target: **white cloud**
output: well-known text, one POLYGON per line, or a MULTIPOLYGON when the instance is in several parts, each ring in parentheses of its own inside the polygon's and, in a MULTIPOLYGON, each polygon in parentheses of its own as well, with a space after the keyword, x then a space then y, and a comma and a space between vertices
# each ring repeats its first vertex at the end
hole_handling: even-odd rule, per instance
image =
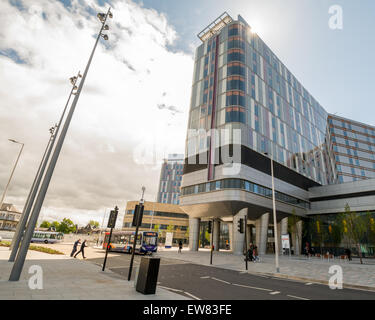
MULTIPOLYGON (((146 186, 146 199, 155 200, 158 184, 160 167, 140 157, 144 148, 149 151, 154 149, 159 161, 169 153, 183 153, 193 67, 193 58, 182 52, 173 53, 166 48, 176 40, 177 34, 164 15, 129 1, 112 1, 114 18, 108 21, 110 27, 108 43, 101 42, 97 49, 80 98, 45 201, 43 211, 43 217, 68 217, 83 224, 94 218, 101 222, 104 209, 118 205, 123 213, 127 200, 139 199, 142 184, 146 186), (157 108, 164 104, 182 112, 157 108)), ((25 64, 18 64, 8 57, 0 55, 0 151, 0 190, 3 190, 18 150, 16 145, 10 143, 7 139, 12 138, 25 142, 25 148, 6 200, 22 208, 48 138, 48 128, 57 122, 70 90, 68 78, 84 68, 94 43, 94 36, 99 30, 99 23, 95 16, 89 14, 88 7, 98 12, 108 8, 100 8, 94 0, 72 1, 72 7, 67 9, 61 4, 52 0, 24 1, 22 11, 4 0, 0 4, 0 51, 13 50, 25 64)))

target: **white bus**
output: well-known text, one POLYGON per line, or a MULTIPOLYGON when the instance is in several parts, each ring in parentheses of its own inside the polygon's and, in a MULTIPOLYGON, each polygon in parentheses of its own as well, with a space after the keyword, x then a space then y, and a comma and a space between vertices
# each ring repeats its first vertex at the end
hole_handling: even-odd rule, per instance
POLYGON ((38 242, 47 244, 50 243, 57 243, 62 241, 64 236, 64 234, 60 232, 46 231, 34 231, 31 241, 31 243, 38 242))

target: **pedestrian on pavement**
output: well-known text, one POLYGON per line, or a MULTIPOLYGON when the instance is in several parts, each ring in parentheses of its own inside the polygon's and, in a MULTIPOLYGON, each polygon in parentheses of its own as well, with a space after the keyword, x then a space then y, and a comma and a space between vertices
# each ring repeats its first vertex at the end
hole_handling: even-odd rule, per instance
POLYGON ((182 253, 181 250, 182 252, 183 245, 181 240, 180 240, 178 245, 179 245, 178 253, 182 253))
POLYGON ((80 249, 74 256, 75 259, 77 255, 82 252, 82 255, 84 259, 86 258, 84 254, 84 249, 86 246, 86 240, 84 240, 81 245, 80 249))
POLYGON ((82 243, 80 241, 80 239, 78 239, 78 240, 74 242, 73 248, 70 256, 73 257, 74 253, 78 250, 77 249, 78 244, 82 243))
POLYGON ((306 242, 305 249, 305 254, 308 258, 309 256, 309 252, 310 252, 309 248, 309 244, 310 243, 306 242))
POLYGON ((250 242, 249 247, 246 258, 249 261, 253 261, 254 257, 253 256, 253 244, 251 243, 250 242))
POLYGON ((253 261, 256 262, 258 261, 259 263, 259 259, 257 246, 254 246, 253 253, 253 261))
POLYGON ((351 255, 351 251, 348 247, 346 250, 345 248, 345 253, 347 256, 349 261, 351 261, 352 260, 351 255))

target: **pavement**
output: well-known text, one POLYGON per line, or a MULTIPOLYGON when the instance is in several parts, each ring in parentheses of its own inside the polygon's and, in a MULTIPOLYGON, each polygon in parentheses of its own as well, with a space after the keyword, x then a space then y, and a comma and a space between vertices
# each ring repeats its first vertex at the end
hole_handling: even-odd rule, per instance
MULTIPOLYGON (((373 260, 365 258, 363 266, 359 263, 359 259, 354 259, 351 261, 343 261, 338 259, 324 260, 313 257, 309 259, 303 256, 279 256, 280 273, 275 273, 275 260, 274 255, 262 255, 259 263, 248 262, 248 268, 247 273, 277 277, 295 280, 308 281, 327 284, 332 275, 329 272, 330 267, 334 265, 341 266, 343 273, 343 287, 369 290, 375 290, 375 265, 373 260)), ((201 249, 197 252, 183 249, 182 253, 178 253, 176 247, 168 250, 158 250, 157 256, 162 258, 175 259, 191 263, 233 270, 246 272, 244 258, 245 256, 235 255, 227 251, 213 252, 213 264, 210 266, 210 251, 206 249, 201 249)))
MULTIPOLYGON (((10 252, 8 247, 0 247, 0 300, 188 300, 188 298, 162 288, 157 287, 156 294, 150 295, 144 295, 136 291, 134 285, 134 281, 128 281, 123 279, 116 274, 109 270, 102 272, 100 266, 91 263, 87 263, 80 258, 74 259, 67 255, 53 255, 35 251, 28 252, 22 274, 20 280, 16 282, 10 282, 8 280, 13 263, 8 262, 10 252), (31 289, 28 282, 32 283, 35 276, 34 272, 29 273, 30 266, 40 266, 43 274, 42 281, 42 289, 31 289)), ((99 251, 103 259, 104 255, 103 252, 93 248, 88 248, 86 255, 94 254, 99 256, 99 251)), ((54 246, 55 250, 65 251, 69 250, 67 245, 65 250, 61 250, 64 246, 59 247, 54 246)))

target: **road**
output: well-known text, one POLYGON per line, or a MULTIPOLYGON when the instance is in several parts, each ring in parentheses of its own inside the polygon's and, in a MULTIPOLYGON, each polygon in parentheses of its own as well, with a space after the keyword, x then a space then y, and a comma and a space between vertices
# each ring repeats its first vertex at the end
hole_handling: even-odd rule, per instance
MULTIPOLYGON (((242 272, 184 262, 180 260, 161 258, 158 280, 159 286, 188 297, 198 300, 375 300, 375 292, 362 290, 350 289, 341 289, 332 290, 327 285, 309 282, 304 282, 258 275, 250 274, 242 272)), ((131 255, 127 254, 116 254, 116 256, 109 255, 107 262, 107 268, 125 279, 128 277, 128 269, 131 255)), ((104 258, 95 258, 86 260, 101 266, 104 258)), ((134 260, 134 268, 139 265, 141 257, 136 255, 134 260)), ((133 268, 132 280, 134 278, 135 273, 133 268)))

